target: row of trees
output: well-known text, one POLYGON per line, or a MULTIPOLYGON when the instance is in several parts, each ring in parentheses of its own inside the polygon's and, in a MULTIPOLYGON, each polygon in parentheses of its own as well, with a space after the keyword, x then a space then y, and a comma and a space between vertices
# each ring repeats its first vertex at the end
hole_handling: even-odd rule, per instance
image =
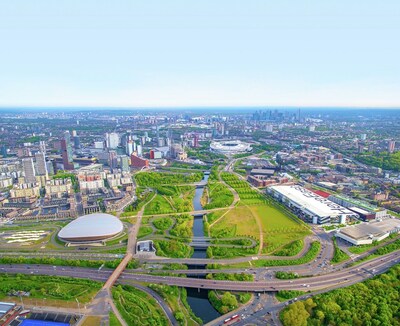
POLYGON ((141 186, 153 187, 157 187, 161 185, 171 185, 188 184, 192 183, 199 182, 203 179, 203 172, 196 172, 187 174, 169 173, 147 172, 142 172, 135 175, 136 182, 141 186))

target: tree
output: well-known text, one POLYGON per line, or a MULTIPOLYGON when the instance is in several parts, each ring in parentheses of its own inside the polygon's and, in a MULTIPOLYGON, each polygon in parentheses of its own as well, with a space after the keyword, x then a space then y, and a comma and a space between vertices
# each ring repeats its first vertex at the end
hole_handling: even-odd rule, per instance
POLYGON ((230 308, 230 310, 235 309, 238 305, 238 304, 237 300, 235 296, 229 292, 225 292, 222 296, 221 299, 222 305, 230 308))

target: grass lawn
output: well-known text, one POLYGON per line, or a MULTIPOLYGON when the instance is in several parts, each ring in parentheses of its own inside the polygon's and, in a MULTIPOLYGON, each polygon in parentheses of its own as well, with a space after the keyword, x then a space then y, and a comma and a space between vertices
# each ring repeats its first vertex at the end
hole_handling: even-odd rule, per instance
POLYGON ((145 207, 144 212, 145 215, 158 214, 163 214, 176 212, 175 211, 170 202, 163 196, 159 194, 157 194, 155 198, 145 207))
POLYGON ((259 239, 259 229, 255 218, 251 211, 248 207, 244 206, 240 206, 235 208, 230 211, 220 220, 211 227, 210 232, 211 236, 218 238, 241 236, 250 236, 259 239))
MULTIPOLYGON (((96 326, 101 325, 101 322, 102 318, 98 316, 86 316, 82 324, 82 326, 96 326)), ((119 320, 115 320, 119 323, 111 323, 111 317, 110 319, 110 326, 118 326, 121 324, 117 321, 119 320)), ((114 318, 116 318, 115 315, 114 318)))
POLYGON ((300 222, 298 223, 293 219, 275 207, 264 204, 265 205, 247 206, 238 206, 230 211, 220 220, 210 228, 210 236, 217 238, 223 238, 239 236, 251 236, 258 240, 260 239, 260 230, 257 221, 257 217, 260 222, 262 228, 263 238, 263 253, 270 253, 281 247, 290 243, 296 240, 301 240, 311 232, 300 222))
POLYGON ((11 291, 23 291, 30 292, 30 299, 39 299, 46 298, 46 302, 55 301, 70 301, 75 302, 75 298, 78 298, 80 303, 85 303, 89 302, 101 287, 101 283, 89 280, 64 277, 49 276, 29 275, 25 275, 19 274, 15 275, 9 274, 0 274, 0 299, 7 297, 11 291))
MULTIPOLYGON (((115 314, 110 312, 109 317, 109 325, 112 326, 121 326, 121 324, 115 315, 115 314)), ((98 325, 97 323, 96 325, 98 325)))
POLYGON ((264 240, 263 253, 270 253, 278 248, 296 240, 302 239, 311 232, 302 224, 289 217, 283 212, 273 206, 261 205, 257 206, 250 206, 251 212, 260 219, 264 236, 264 240))

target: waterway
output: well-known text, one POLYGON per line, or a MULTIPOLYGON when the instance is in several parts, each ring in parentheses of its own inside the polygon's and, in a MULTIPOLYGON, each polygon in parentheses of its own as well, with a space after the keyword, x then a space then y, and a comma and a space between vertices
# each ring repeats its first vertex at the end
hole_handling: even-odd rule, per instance
MULTIPOLYGON (((193 232, 193 236, 199 241, 205 240, 204 234, 203 215, 195 216, 194 215, 193 232)), ((201 203, 201 199, 203 195, 204 190, 204 186, 200 187, 196 187, 195 194, 193 201, 193 205, 195 212, 203 209, 201 203)), ((202 249, 195 249, 192 258, 206 258, 206 248, 202 249)), ((205 172, 202 182, 203 180, 206 184, 208 182, 209 174, 208 172, 205 172)))
POLYGON ((186 288, 187 292, 187 301, 195 315, 202 319, 204 324, 209 322, 221 316, 216 309, 212 306, 208 299, 208 290, 200 289, 200 290, 192 288, 186 288))
MULTIPOLYGON (((208 299, 208 290, 200 289, 186 288, 187 292, 187 301, 192 310, 196 316, 200 317, 203 321, 203 323, 207 323, 219 317, 221 315, 214 308, 211 304, 208 299)), ((203 216, 194 216, 193 231, 193 235, 197 241, 205 240, 204 233, 203 216)), ((193 202, 194 209, 197 211, 203 209, 201 204, 201 200, 204 190, 204 186, 196 188, 195 195, 193 202)), ((195 249, 192 258, 206 258, 206 248, 202 249, 195 249)), ((206 172, 204 175, 203 180, 207 183, 210 174, 206 172)), ((205 266, 195 266, 196 269, 205 268, 205 266)), ((203 276, 193 276, 196 277, 205 277, 203 276)))

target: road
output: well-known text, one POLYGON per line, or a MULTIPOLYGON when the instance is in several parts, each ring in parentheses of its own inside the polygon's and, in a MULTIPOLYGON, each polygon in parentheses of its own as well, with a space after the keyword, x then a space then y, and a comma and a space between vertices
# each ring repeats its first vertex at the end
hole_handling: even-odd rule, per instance
MULTIPOLYGON (((364 262, 349 268, 336 270, 331 273, 291 280, 258 280, 251 282, 243 282, 221 281, 193 278, 185 278, 169 276, 160 276, 148 274, 134 274, 130 272, 123 272, 118 280, 119 283, 143 282, 173 285, 184 287, 223 290, 231 291, 260 292, 286 290, 293 290, 314 291, 326 288, 334 288, 340 285, 347 285, 358 282, 383 272, 400 261, 400 250, 372 260, 364 262)), ((106 281, 113 272, 109 270, 101 270, 89 268, 67 267, 55 267, 47 265, 0 265, 0 272, 33 274, 38 275, 51 275, 66 276, 80 278, 84 278, 101 281, 106 281)))

